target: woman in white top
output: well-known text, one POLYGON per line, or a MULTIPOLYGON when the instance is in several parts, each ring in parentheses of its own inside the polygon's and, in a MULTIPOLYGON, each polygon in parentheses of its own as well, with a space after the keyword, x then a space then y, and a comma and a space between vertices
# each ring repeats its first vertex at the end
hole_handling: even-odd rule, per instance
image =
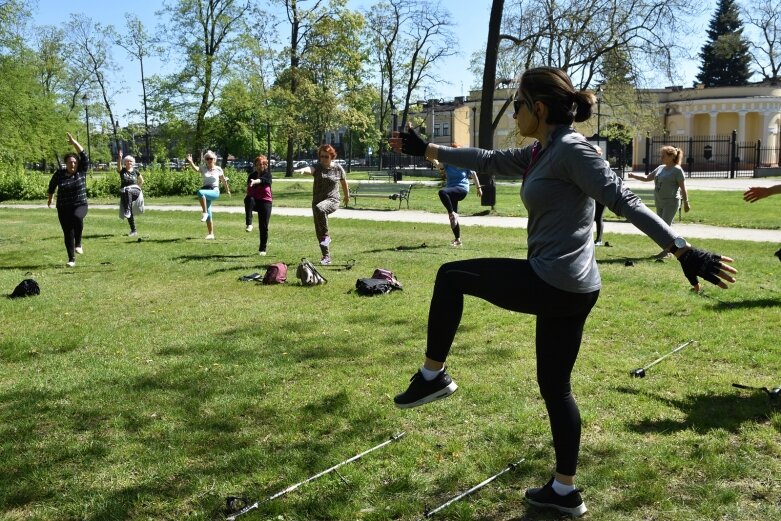
POLYGON ((187 161, 192 169, 202 174, 203 186, 197 193, 202 210, 202 216, 201 221, 206 222, 208 234, 204 239, 209 240, 214 240, 214 233, 211 203, 219 197, 219 180, 223 181, 225 189, 230 197, 231 194, 228 183, 221 167, 216 165, 216 154, 209 149, 203 157, 206 164, 199 167, 194 164, 191 153, 187 155, 187 161))

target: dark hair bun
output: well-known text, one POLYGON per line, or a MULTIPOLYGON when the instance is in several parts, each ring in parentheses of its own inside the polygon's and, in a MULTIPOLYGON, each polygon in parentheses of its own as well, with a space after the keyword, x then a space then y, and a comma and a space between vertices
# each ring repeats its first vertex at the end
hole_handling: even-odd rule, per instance
POLYGON ((576 112, 574 118, 574 122, 582 122, 588 120, 592 115, 593 106, 596 101, 595 97, 591 92, 585 91, 576 91, 573 95, 574 104, 576 105, 576 112))

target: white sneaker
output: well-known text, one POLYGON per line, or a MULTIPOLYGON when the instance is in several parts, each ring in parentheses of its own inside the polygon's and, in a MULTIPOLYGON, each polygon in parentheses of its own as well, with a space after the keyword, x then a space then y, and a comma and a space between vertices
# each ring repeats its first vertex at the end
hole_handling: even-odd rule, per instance
POLYGON ((76 247, 75 248, 75 252, 78 254, 83 254, 83 248, 80 246, 76 247))
POLYGON ((209 216, 208 213, 204 212, 203 214, 202 212, 201 222, 205 222, 207 221, 209 216))
POLYGON ((137 231, 132 231, 127 235, 130 237, 136 237, 137 235, 137 231))
POLYGON ((454 212, 449 214, 449 218, 451 226, 451 228, 455 228, 457 226, 458 222, 458 214, 454 212))
POLYGON ((264 250, 260 250, 262 251, 259 251, 259 255, 262 256, 266 256, 267 254, 268 253, 264 250))
POLYGON ((253 229, 253 225, 249 224, 251 225, 247 225, 245 231, 247 232, 251 232, 253 229))
POLYGON ((214 240, 215 238, 214 234, 207 234, 205 238, 205 240, 214 240))
POLYGON ((67 267, 74 267, 76 263, 74 262, 76 261, 68 261, 66 264, 67 267))
POLYGON ((328 247, 330 245, 331 241, 331 240, 330 236, 326 235, 324 239, 320 242, 320 245, 324 247, 328 247))
POLYGON ((461 239, 455 239, 455 240, 451 242, 451 246, 454 247, 460 247, 462 246, 462 242, 461 239))

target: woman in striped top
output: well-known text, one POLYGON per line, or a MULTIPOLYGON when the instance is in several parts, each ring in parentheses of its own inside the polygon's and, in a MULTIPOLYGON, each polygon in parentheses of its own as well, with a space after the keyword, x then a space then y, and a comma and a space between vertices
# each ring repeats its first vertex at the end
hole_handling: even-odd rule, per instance
POLYGON ((70 133, 66 133, 69 142, 77 152, 65 154, 65 169, 60 168, 56 171, 49 182, 47 206, 51 207, 55 191, 57 192, 56 206, 59 220, 63 231, 65 245, 68 256, 67 267, 75 267, 75 253, 83 254, 82 242, 83 222, 88 210, 86 187, 86 177, 89 160, 83 148, 70 133))

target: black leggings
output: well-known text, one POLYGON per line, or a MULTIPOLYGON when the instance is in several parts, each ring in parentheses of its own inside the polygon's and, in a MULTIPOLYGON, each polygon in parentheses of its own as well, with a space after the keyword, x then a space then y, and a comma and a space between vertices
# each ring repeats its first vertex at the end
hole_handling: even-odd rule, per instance
POLYGON ((570 376, 578 354, 585 322, 599 295, 599 291, 582 294, 563 291, 550 286, 536 275, 527 260, 496 258, 485 258, 451 262, 441 266, 437 275, 429 313, 426 357, 436 361, 445 362, 462 316, 464 295, 475 296, 507 310, 536 315, 536 338, 537 382, 548 411, 556 457, 556 472, 575 476, 580 442, 581 420, 577 405, 571 393, 570 376))
POLYGON ((260 242, 259 245, 259 251, 265 251, 267 247, 268 235, 268 227, 271 215, 272 205, 272 201, 261 200, 248 196, 244 198, 245 206, 245 221, 247 226, 252 225, 252 215, 253 211, 257 211, 258 215, 258 222, 260 242))
MULTIPOLYGON (((449 213, 457 213, 458 209, 458 203, 467 197, 467 191, 460 187, 447 187, 442 189, 437 192, 442 203, 449 213)), ((452 227, 453 232, 456 239, 460 239, 460 225, 456 222, 455 226, 452 227)))
POLYGON ((63 231, 64 241, 68 256, 68 261, 75 261, 75 247, 81 246, 83 227, 83 221, 87 214, 88 210, 88 205, 57 207, 58 217, 63 231))
POLYGON ((603 232, 603 217, 605 206, 599 202, 595 202, 595 212, 594 221, 596 225, 596 235, 595 242, 602 242, 603 232))

